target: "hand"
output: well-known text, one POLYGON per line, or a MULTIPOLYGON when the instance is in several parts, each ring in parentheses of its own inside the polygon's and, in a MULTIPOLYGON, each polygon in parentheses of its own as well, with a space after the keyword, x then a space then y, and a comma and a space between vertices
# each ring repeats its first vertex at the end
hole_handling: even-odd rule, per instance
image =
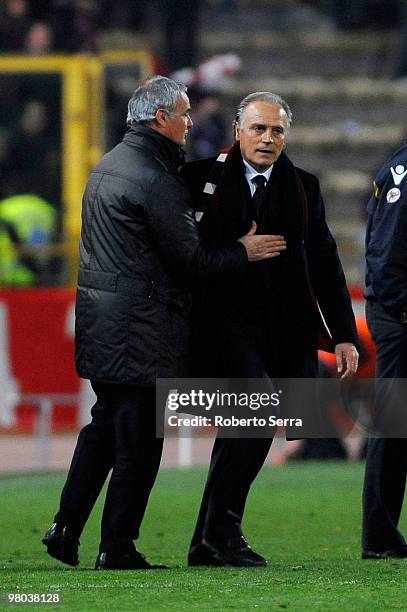
POLYGON ((242 243, 246 249, 247 255, 250 262, 271 258, 278 256, 280 252, 286 249, 286 243, 283 236, 273 235, 255 235, 257 229, 257 225, 255 221, 252 221, 252 226, 248 233, 237 240, 242 243))
POLYGON ((347 368, 340 378, 342 379, 354 376, 358 368, 358 363, 359 355, 357 350, 353 343, 340 343, 335 346, 335 351, 337 366, 337 370, 339 374, 343 371, 345 364, 347 368))

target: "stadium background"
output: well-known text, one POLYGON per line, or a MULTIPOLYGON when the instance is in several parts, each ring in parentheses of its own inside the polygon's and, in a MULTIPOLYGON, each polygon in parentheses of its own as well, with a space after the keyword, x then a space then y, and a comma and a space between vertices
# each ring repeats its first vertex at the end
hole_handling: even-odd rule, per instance
MULTIPOLYGON (((318 175, 324 193, 329 223, 338 243, 360 324, 364 328, 362 291, 365 208, 375 170, 405 136, 405 104, 407 97, 407 11, 402 0, 307 0, 43 0, 5 0, 0 5, 0 301, 0 472, 7 473, 65 469, 70 458, 77 429, 88 420, 92 396, 88 383, 77 379, 73 366, 73 308, 82 190, 91 166, 123 135, 127 101, 140 79, 152 73, 175 74, 189 83, 195 124, 187 147, 189 159, 209 156, 232 141, 231 123, 236 103, 251 90, 270 90, 286 97, 295 115, 287 150, 295 163, 318 175)), ((323 486, 333 498, 349 493, 352 556, 358 553, 360 463, 332 469, 332 477, 321 467, 300 466, 297 473, 280 471, 276 483, 312 482, 324 500, 323 486)), ((163 466, 207 465, 212 432, 198 439, 167 440, 163 466)), ((0 477, 0 489, 17 491, 17 501, 9 494, 10 505, 21 503, 22 517, 33 500, 30 490, 38 481, 0 477)), ((187 487, 194 487, 197 502, 204 472, 184 472, 187 487)), ((287 461, 287 446, 279 441, 269 455, 272 465, 287 461)), ((362 375, 372 375, 374 357, 369 339, 365 336, 367 355, 362 375)), ((349 459, 358 459, 360 441, 350 440, 349 459)), ((177 475, 168 477, 168 494, 182 484, 177 475)), ((295 506, 295 495, 288 490, 280 503, 295 506)), ((375 576, 367 574, 366 601, 375 576)), ((310 609, 326 608, 315 599, 310 609)), ((13 573, 8 572, 9 585, 13 585, 13 573)), ((268 487, 267 469, 262 482, 268 487)), ((343 513, 332 520, 344 521, 343 513)), ((396 598, 393 607, 403 607, 396 598)), ((317 539, 322 533, 310 530, 317 539)), ((8 517, 5 530, 12 528, 8 517)), ((364 609, 360 599, 356 609, 364 609)), ((314 585, 320 586, 319 574, 314 585)))
POLYGON ((127 101, 139 80, 155 72, 176 75, 189 84, 195 125, 190 136, 187 153, 189 159, 209 156, 231 142, 233 113, 237 102, 250 90, 271 90, 285 96, 294 111, 294 122, 287 149, 295 163, 317 174, 321 180, 329 221, 336 238, 358 315, 362 316, 364 210, 375 170, 404 136, 404 103, 407 93, 404 65, 404 3, 367 0, 356 2, 273 0, 262 1, 228 0, 173 0, 104 2, 56 0, 38 3, 25 0, 6 0, 0 10, 0 83, 3 93, 0 105, 0 387, 5 390, 0 408, 0 446, 8 459, 1 470, 14 469, 9 448, 17 448, 16 434, 34 434, 18 441, 29 445, 24 470, 34 465, 35 447, 43 465, 62 465, 42 449, 51 430, 61 435, 73 432, 88 419, 92 395, 88 385, 78 380, 72 366, 73 294, 78 258, 81 194, 90 170, 103 153, 121 139, 124 129, 127 101))

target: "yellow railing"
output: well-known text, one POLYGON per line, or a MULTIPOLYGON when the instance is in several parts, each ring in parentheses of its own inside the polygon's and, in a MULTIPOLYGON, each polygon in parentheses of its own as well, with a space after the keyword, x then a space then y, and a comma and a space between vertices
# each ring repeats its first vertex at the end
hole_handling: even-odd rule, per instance
POLYGON ((103 52, 97 55, 54 55, 39 57, 13 56, 0 56, 0 74, 44 74, 48 73, 59 74, 62 80, 62 189, 64 249, 67 257, 67 276, 69 284, 75 283, 78 263, 78 244, 81 226, 81 202, 83 190, 90 171, 104 152, 105 116, 105 69, 110 66, 127 65, 138 67, 139 78, 142 79, 152 73, 153 65, 151 54, 146 51, 121 51, 103 52))

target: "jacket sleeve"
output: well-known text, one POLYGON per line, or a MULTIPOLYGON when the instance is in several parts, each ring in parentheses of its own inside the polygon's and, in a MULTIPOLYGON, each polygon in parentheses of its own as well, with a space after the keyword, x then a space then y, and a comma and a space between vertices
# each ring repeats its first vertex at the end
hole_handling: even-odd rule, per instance
POLYGON ((324 318, 331 333, 334 345, 343 342, 352 342, 357 344, 357 335, 355 319, 343 269, 339 258, 335 241, 326 223, 324 205, 320 190, 319 183, 316 177, 307 175, 312 179, 307 190, 309 209, 308 247, 308 257, 311 282, 315 295, 324 318))
POLYGON ((397 203, 389 206, 385 200, 387 189, 384 188, 379 201, 373 196, 369 202, 368 208, 369 216, 366 234, 366 255, 367 271, 366 284, 377 300, 386 308, 400 312, 406 309, 407 305, 407 206, 406 195, 397 203))
POLYGON ((147 224, 157 251, 172 273, 185 279, 201 278, 215 276, 229 276, 240 272, 249 264, 245 248, 240 242, 233 243, 229 246, 221 248, 212 247, 203 241, 200 235, 189 193, 182 179, 177 175, 168 173, 154 180, 151 189, 148 204, 146 208, 147 224))

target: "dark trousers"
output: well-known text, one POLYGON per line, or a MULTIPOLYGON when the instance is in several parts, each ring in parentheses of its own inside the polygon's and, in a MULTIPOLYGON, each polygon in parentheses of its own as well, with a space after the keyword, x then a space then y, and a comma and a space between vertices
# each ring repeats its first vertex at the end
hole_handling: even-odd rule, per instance
MULTIPOLYGON (((244 509, 250 489, 268 454, 273 440, 273 431, 268 438, 223 438, 217 437, 212 452, 209 471, 195 529, 190 547, 197 545, 206 537, 212 537, 220 541, 240 534, 244 509)), ((213 342, 214 332, 201 336, 201 352, 213 356, 209 370, 205 368, 205 364, 196 363, 197 373, 200 368, 210 377, 217 372, 226 378, 245 379, 265 379, 270 384, 270 393, 273 389, 272 376, 283 378, 288 371, 294 377, 316 377, 318 368, 316 350, 296 362, 283 363, 281 356, 272 354, 268 330, 242 317, 235 311, 231 311, 223 321, 222 337, 226 337, 229 341, 220 344, 215 352, 205 345, 205 341, 213 342)))
POLYGON ((252 439, 228 439, 216 438, 212 452, 209 472, 193 537, 190 546, 198 545, 204 537, 214 538, 219 541, 239 534, 246 501, 250 488, 266 458, 272 442, 272 438, 252 439))
MULTIPOLYGON (((211 536, 218 540, 226 539, 241 533, 241 524, 246 501, 251 486, 267 457, 273 438, 223 438, 217 437, 212 451, 209 472, 192 541, 191 547, 200 543, 204 537, 211 536)), ((233 332, 233 344, 228 344, 227 353, 220 356, 224 376, 235 378, 259 378, 268 379, 270 367, 266 365, 268 361, 264 344, 264 332, 246 324, 236 328, 233 332)))
POLYGON ((101 528, 101 551, 124 551, 132 545, 132 540, 137 539, 151 489, 155 481, 161 459, 163 440, 156 437, 155 390, 136 387, 98 383, 91 383, 98 398, 91 411, 92 421, 81 430, 78 439, 65 485, 62 492, 59 511, 54 519, 68 525, 79 537, 99 495, 110 470, 112 471, 104 506, 101 528))
MULTIPOLYGON (((363 496, 363 518, 362 541, 363 549, 380 551, 399 548, 405 545, 404 538, 397 528, 404 496, 407 470, 407 438, 371 438, 368 443, 363 496)), ((368 302, 366 308, 367 322, 374 341, 376 345, 377 355, 376 374, 377 378, 407 378, 407 329, 403 326, 377 302, 368 302)))

